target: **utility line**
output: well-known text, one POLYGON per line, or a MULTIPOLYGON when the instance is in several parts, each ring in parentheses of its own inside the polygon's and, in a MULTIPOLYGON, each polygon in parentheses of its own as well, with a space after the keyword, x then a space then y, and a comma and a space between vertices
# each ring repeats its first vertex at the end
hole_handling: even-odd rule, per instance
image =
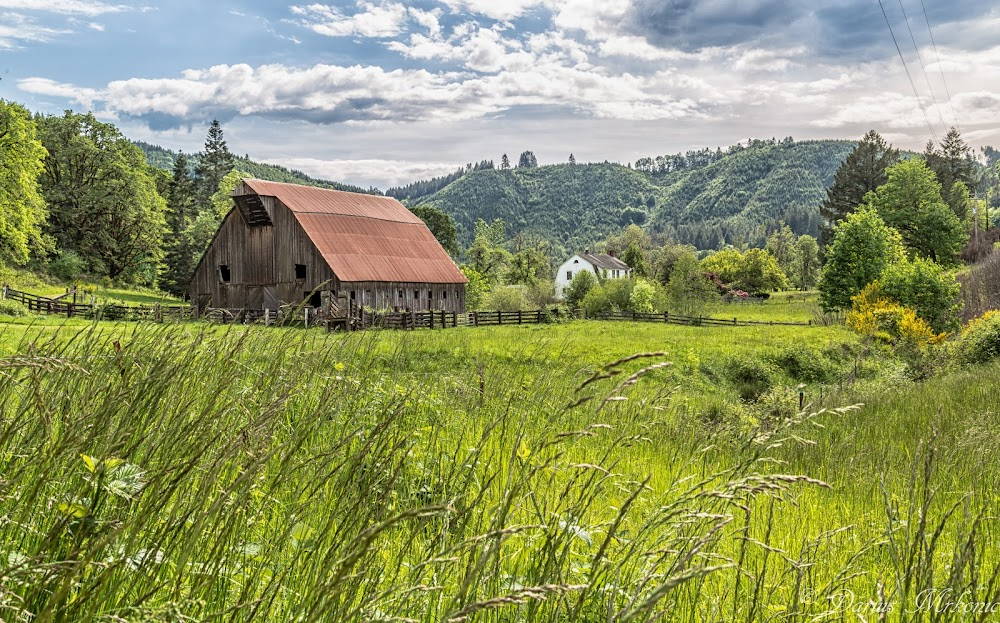
POLYGON ((940 105, 937 100, 932 87, 923 61, 908 18, 902 0, 898 0, 901 11, 905 22, 920 66, 930 93, 933 102, 938 113, 939 119, 944 130, 947 131, 948 125, 943 116, 940 105))
POLYGON ((934 142, 937 143, 938 139, 927 114, 925 106, 920 98, 911 74, 909 70, 891 26, 882 0, 878 0, 881 9, 893 41, 914 94, 916 100, 922 112, 934 142))
POLYGON ((947 83, 934 37, 932 32, 927 13, 923 0, 920 0, 928 31, 944 86, 949 106, 953 115, 956 129, 960 131, 958 118, 955 110, 947 83))

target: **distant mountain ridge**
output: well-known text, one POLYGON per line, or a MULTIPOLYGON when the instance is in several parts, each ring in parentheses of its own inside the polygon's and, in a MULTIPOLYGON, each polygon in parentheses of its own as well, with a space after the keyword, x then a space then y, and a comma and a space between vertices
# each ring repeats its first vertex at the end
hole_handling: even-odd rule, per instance
POLYGON ((550 240, 560 255, 590 246, 625 225, 636 222, 649 230, 704 249, 732 244, 763 245, 768 233, 784 221, 798 234, 816 234, 820 223, 819 207, 839 165, 856 144, 850 141, 795 141, 790 139, 751 142, 743 146, 640 159, 634 167, 609 163, 587 164, 564 164, 504 170, 477 166, 440 178, 389 191, 412 205, 432 205, 455 218, 462 243, 469 244, 476 219, 506 221, 509 235, 530 230, 550 240))
MULTIPOLYGON (((255 162, 247 156, 235 156, 237 169, 255 178, 270 181, 292 183, 360 193, 382 195, 380 190, 373 188, 365 189, 361 187, 312 177, 300 171, 276 165, 255 162)), ((132 142, 145 152, 147 161, 151 166, 168 171, 172 171, 178 153, 160 146, 138 141, 132 142)), ((188 154, 193 160, 194 154, 188 154)))

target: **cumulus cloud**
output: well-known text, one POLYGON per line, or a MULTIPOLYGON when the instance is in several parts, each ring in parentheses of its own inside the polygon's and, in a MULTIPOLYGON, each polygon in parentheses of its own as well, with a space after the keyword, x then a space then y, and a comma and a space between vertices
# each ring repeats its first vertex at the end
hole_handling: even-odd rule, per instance
POLYGON ((356 36, 372 38, 392 38, 403 32, 407 21, 408 11, 404 5, 394 2, 383 2, 379 4, 359 0, 356 5, 358 11, 348 16, 337 8, 329 5, 313 4, 302 6, 292 6, 290 11, 301 19, 301 23, 318 34, 333 37, 349 37, 356 36))
POLYGON ((527 12, 546 4, 546 0, 505 0, 501 1, 493 0, 440 0, 443 4, 447 5, 453 12, 470 13, 484 16, 491 19, 506 21, 523 16, 527 12))

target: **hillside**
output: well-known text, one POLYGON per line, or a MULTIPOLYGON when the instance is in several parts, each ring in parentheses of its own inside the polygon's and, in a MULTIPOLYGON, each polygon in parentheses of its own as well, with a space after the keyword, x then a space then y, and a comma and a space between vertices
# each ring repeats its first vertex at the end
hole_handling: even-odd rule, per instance
POLYGON ((506 170, 484 169, 470 170, 433 194, 409 200, 415 205, 430 204, 443 210, 455 218, 463 244, 469 244, 475 220, 502 218, 507 223, 509 236, 525 230, 537 231, 551 240, 560 253, 589 246, 625 224, 637 223, 656 233, 663 233, 701 248, 713 248, 732 243, 762 244, 769 229, 784 220, 798 233, 816 234, 819 223, 819 207, 839 165, 854 145, 845 141, 786 141, 755 141, 748 147, 736 146, 724 152, 703 151, 638 161, 636 169, 616 164, 567 164, 506 170))
MULTIPOLYGON (((366 189, 360 187, 312 177, 300 171, 281 166, 255 162, 247 156, 235 156, 237 169, 255 178, 271 181, 301 184, 346 191, 370 194, 382 194, 379 190, 374 188, 366 189)), ((165 148, 140 141, 133 141, 137 146, 142 149, 150 166, 169 171, 173 168, 177 153, 165 148)))

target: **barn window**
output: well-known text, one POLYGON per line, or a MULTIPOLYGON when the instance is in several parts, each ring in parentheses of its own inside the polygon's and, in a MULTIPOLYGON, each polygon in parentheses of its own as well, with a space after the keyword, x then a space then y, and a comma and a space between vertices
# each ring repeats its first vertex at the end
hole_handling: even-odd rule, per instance
POLYGON ((401 301, 404 297, 404 291, 402 290, 398 290, 398 297, 401 301))
POLYGON ((350 291, 350 299, 352 300, 356 300, 356 292, 354 291, 350 291))
POLYGON ((447 291, 445 290, 443 291, 442 292, 442 298, 446 300, 447 298, 447 291))
POLYGON ((307 274, 306 264, 295 264, 295 278, 298 280, 302 280, 306 278, 307 274))
POLYGON ((419 300, 420 296, 419 295, 419 290, 414 290, 414 297, 413 295, 414 301, 415 301, 419 300))
POLYGON ((427 296, 428 300, 432 300, 432 291, 430 290, 427 291, 427 296))
POLYGON ((219 266, 219 277, 221 282, 225 283, 229 283, 231 280, 231 274, 230 267, 224 264, 219 266))

